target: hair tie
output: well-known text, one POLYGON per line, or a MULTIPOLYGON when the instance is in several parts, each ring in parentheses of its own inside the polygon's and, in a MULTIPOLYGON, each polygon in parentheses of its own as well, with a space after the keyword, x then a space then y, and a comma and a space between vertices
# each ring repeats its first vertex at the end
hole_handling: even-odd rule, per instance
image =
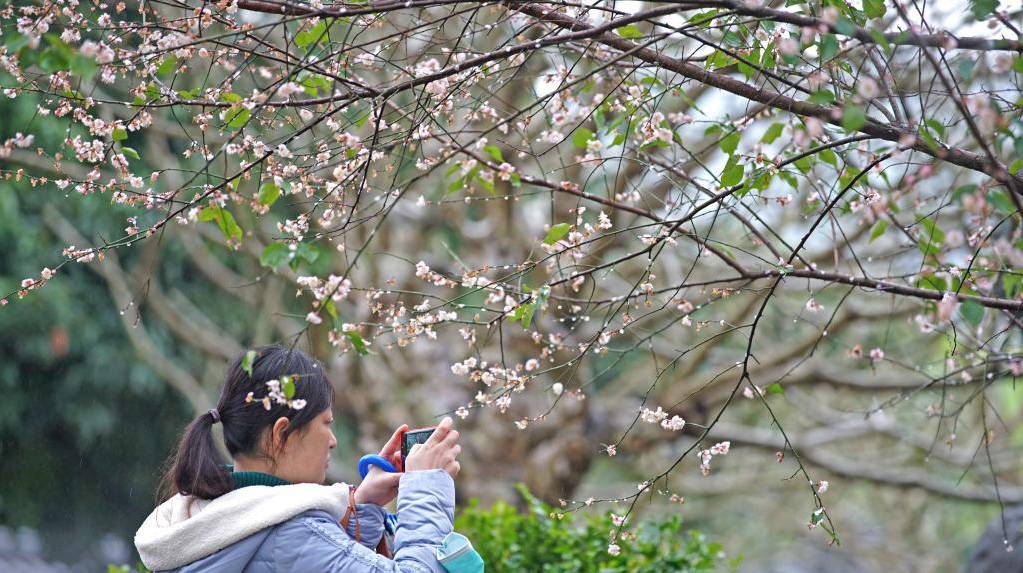
POLYGON ((219 412, 216 408, 212 408, 208 412, 211 416, 213 419, 213 423, 215 424, 221 421, 221 417, 219 412))

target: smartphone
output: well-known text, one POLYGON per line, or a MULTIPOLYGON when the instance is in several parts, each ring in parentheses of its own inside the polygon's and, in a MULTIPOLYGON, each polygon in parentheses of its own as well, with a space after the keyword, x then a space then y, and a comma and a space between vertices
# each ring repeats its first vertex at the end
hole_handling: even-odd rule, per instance
POLYGON ((407 431, 402 435, 401 450, 401 455, 403 467, 406 458, 412 448, 416 444, 421 444, 426 442, 435 429, 434 427, 411 430, 407 431))

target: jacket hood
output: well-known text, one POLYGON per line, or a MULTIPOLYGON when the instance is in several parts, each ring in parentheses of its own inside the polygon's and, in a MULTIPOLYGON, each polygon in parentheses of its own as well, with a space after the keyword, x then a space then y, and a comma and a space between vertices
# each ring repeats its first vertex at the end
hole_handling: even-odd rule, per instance
MULTIPOLYGON (((348 485, 338 483, 328 486, 313 484, 298 484, 278 486, 252 486, 236 489, 212 500, 205 500, 178 494, 156 507, 137 531, 134 540, 143 564, 154 572, 179 568, 201 559, 270 527, 281 523, 305 511, 322 510, 339 520, 348 503, 348 485)), ((259 543, 253 543, 252 552, 258 549, 259 543)), ((240 571, 249 559, 242 559, 240 571)))

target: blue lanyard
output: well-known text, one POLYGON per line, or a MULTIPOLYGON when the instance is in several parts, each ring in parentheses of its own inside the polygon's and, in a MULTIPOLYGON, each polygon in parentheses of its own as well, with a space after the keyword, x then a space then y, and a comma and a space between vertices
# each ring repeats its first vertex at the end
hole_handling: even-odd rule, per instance
MULTIPOLYGON (((358 463, 358 471, 361 479, 365 479, 370 470, 371 466, 375 466, 386 472, 393 473, 397 472, 397 468, 390 462, 381 456, 372 454, 362 456, 358 463)), ((396 532, 398 522, 396 513, 385 513, 385 530, 392 535, 396 532)))

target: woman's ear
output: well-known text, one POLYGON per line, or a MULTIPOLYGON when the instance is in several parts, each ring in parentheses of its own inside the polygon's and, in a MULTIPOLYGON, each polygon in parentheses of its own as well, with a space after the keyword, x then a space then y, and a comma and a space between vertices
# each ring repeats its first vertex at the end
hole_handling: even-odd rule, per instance
POLYGON ((270 430, 270 440, 272 449, 276 453, 282 453, 284 448, 285 442, 284 434, 290 425, 290 420, 286 417, 282 416, 276 420, 270 430))

